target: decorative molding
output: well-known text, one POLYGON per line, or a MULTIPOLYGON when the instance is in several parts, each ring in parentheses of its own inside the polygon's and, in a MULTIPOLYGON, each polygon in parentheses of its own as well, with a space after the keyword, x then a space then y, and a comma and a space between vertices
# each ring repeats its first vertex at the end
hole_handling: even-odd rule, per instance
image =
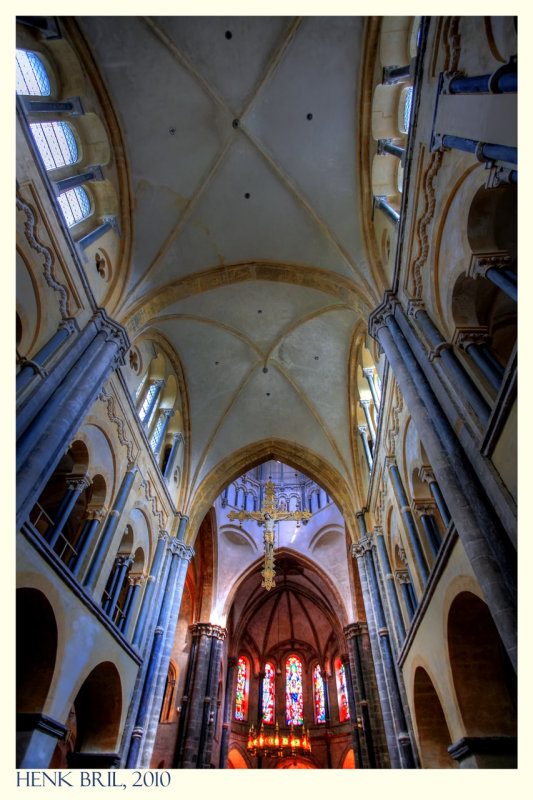
POLYGON ((450 17, 447 21, 444 29, 443 42, 445 50, 444 67, 445 71, 454 72, 458 70, 459 57, 461 46, 461 38, 459 32, 459 17, 450 17))
POLYGON ((469 346, 474 345, 489 344, 490 340, 487 326, 472 326, 470 327, 457 327, 454 332, 452 339, 452 343, 461 349, 466 351, 469 346))
POLYGON ((184 543, 184 542, 174 538, 170 538, 168 545, 168 548, 173 555, 178 555, 180 558, 189 562, 195 554, 194 550, 191 546, 184 543))
POLYGON ((408 571, 406 570, 395 570, 394 575, 396 580, 400 585, 405 584, 409 584, 411 583, 408 571))
POLYGON ((160 531, 164 531, 163 512, 157 508, 157 498, 151 494, 151 487, 149 478, 144 478, 141 472, 141 478, 140 487, 144 488, 146 500, 152 505, 152 512, 154 516, 158 517, 159 521, 159 527, 160 531))
POLYGON ((119 442, 127 448, 127 470, 133 469, 137 455, 133 453, 133 442, 126 437, 125 432, 125 420, 117 416, 115 408, 115 398, 113 394, 108 393, 104 387, 97 398, 102 402, 107 405, 107 413, 111 422, 115 423, 117 429, 119 442))
POLYGON ((424 174, 422 193, 425 205, 422 215, 418 220, 416 232, 419 244, 419 253, 412 265, 413 293, 416 300, 420 299, 422 295, 422 269, 426 262, 429 251, 429 229, 434 219, 436 203, 436 194, 435 179, 441 167, 443 156, 443 151, 436 151, 429 156, 429 165, 424 174))
POLYGON ((197 637, 204 636, 223 640, 227 633, 226 629, 209 622, 197 622, 188 627, 193 635, 197 637))
POLYGON ((498 252, 477 254, 473 252, 466 275, 474 280, 478 278, 485 278, 489 269, 501 269, 511 266, 513 260, 507 252, 503 251, 498 252))
POLYGON ((429 484, 436 481, 434 473, 431 467, 427 465, 423 465, 419 468, 418 473, 420 480, 429 484))
POLYGON ((31 247, 43 257, 43 274, 48 286, 58 293, 59 310, 62 318, 70 318, 71 314, 69 308, 70 294, 64 285, 58 282, 53 273, 53 267, 55 260, 52 249, 43 245, 38 239, 36 231, 37 225, 36 215, 31 206, 23 201, 17 193, 16 198, 16 205, 18 209, 25 213, 26 219, 24 230, 26 238, 31 247))

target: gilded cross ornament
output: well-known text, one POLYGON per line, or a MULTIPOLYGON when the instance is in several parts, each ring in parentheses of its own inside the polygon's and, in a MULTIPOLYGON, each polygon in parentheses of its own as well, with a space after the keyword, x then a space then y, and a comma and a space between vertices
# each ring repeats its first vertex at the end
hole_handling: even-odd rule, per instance
POLYGON ((270 477, 265 486, 265 499, 261 511, 245 511, 244 508, 239 512, 231 511, 226 517, 232 521, 238 518, 240 526, 244 520, 256 520, 260 525, 264 525, 264 566, 262 572, 263 579, 261 585, 268 591, 275 586, 274 551, 274 526, 276 522, 287 520, 296 520, 299 527, 300 520, 309 520, 313 514, 307 510, 302 511, 298 509, 291 511, 278 507, 275 498, 275 488, 270 477))

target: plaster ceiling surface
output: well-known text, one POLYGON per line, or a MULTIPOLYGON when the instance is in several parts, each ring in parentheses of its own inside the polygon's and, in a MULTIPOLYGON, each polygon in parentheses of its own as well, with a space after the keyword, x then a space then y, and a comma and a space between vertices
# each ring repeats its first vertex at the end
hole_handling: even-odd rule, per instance
POLYGON ((130 264, 123 269, 127 279, 114 313, 132 337, 150 329, 161 330, 182 363, 190 411, 190 492, 221 459, 260 439, 284 439, 317 454, 336 469, 349 486, 355 485, 350 448, 350 423, 347 399, 349 357, 353 334, 362 317, 377 304, 382 293, 370 274, 360 228, 357 124, 364 18, 184 17, 82 17, 79 25, 95 57, 121 129, 132 194, 132 239, 130 264))

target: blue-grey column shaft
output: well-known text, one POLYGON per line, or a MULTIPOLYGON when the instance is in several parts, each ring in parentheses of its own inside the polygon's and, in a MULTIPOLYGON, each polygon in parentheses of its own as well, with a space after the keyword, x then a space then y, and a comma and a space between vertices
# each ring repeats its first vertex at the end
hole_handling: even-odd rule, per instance
POLYGON ((134 465, 129 467, 124 476, 121 485, 114 502, 113 508, 108 515, 84 580, 84 585, 89 588, 93 588, 107 552, 109 545, 117 527, 119 519, 127 500, 133 484, 138 468, 134 465))
POLYGON ((46 534, 46 538, 51 548, 53 548, 59 537, 72 511, 77 500, 83 491, 89 484, 88 480, 82 478, 78 479, 67 479, 67 490, 63 498, 51 528, 46 534))
MULTIPOLYGON (((31 360, 35 364, 41 367, 54 352, 59 348, 60 344, 67 339, 69 335, 73 332, 71 327, 64 326, 59 328, 51 338, 31 360)), ((16 377, 16 391, 18 392, 22 389, 35 373, 35 370, 30 366, 22 366, 16 377)))
POLYGON ((376 437, 376 433, 369 409, 369 401, 360 400, 360 404, 363 409, 370 434, 373 445, 375 445, 376 437))
POLYGON ((85 351, 32 420, 17 442, 17 527, 22 524, 72 438, 113 367, 122 356, 125 347, 129 342, 123 330, 109 320, 104 320, 104 329, 98 332, 85 351))
MULTIPOLYGON (((369 711, 367 691, 363 672, 359 641, 364 627, 369 628, 359 623, 355 623, 344 629, 344 632, 351 657, 353 661, 356 673, 356 685, 358 689, 360 700, 359 706, 361 713, 363 736, 366 744, 366 748, 368 756, 368 764, 370 768, 376 768, 377 764, 372 729, 372 725, 369 711)), ((360 766, 364 766, 361 748, 361 735, 357 728, 357 739, 359 747, 359 756, 360 766)))
MULTIPOLYGON (((424 309, 420 308, 414 308, 414 319, 427 338, 431 346, 437 354, 449 382, 450 390, 464 398, 483 425, 487 424, 491 411, 490 407, 479 391, 451 348, 424 309)), ((408 340, 420 363, 428 369, 429 365, 426 352, 411 330, 407 319, 403 314, 399 314, 398 322, 404 335, 408 340)))
POLYGON ((158 672, 165 633, 171 616, 176 581, 180 570, 180 559, 176 558, 175 540, 171 540, 170 546, 173 550, 169 568, 166 579, 165 589, 156 627, 154 631, 148 665, 145 677, 134 729, 132 735, 126 766, 128 768, 139 766, 139 762, 150 719, 150 712, 153 700, 153 696, 158 677, 158 672))
POLYGON ((398 743, 396 736, 389 693, 385 676, 382 652, 379 644, 377 626, 374 610, 374 601, 369 583, 363 549, 353 544, 352 551, 357 557, 357 563, 360 579, 372 653, 385 734, 389 753, 391 768, 401 768, 401 761, 398 743))
POLYGON ((347 695, 350 717, 350 723, 352 738, 353 750, 360 760, 358 766, 362 767, 362 756, 359 730, 357 722, 358 715, 354 689, 353 677, 349 657, 347 654, 341 659, 344 667, 347 689, 347 695))
POLYGON ((147 427, 148 425, 162 389, 164 382, 161 380, 153 382, 155 383, 150 385, 156 385, 156 388, 142 421, 144 426, 147 427))
POLYGON ((127 639, 129 632, 129 628, 131 623, 133 610, 135 606, 136 598, 141 588, 139 583, 135 582, 129 586, 128 593, 124 609, 124 616, 121 622, 121 629, 127 639))
POLYGON ((165 437, 167 429, 169 424, 170 418, 174 413, 173 409, 163 409, 162 412, 165 418, 159 436, 159 438, 154 448, 154 454, 158 455, 165 437))
POLYGON ((435 530, 432 523, 432 516, 429 514, 420 513, 420 519, 431 551, 434 558, 436 558, 440 548, 441 540, 440 541, 435 538, 435 530))
POLYGON ((451 516, 439 486, 436 480, 429 481, 429 487, 435 500, 445 526, 448 527, 451 520, 451 516))
POLYGON ((366 435, 366 426, 360 425, 358 428, 362 441, 365 454, 369 470, 372 470, 373 461, 368 442, 366 435))
POLYGON ((489 268, 485 274, 487 278, 499 288, 513 300, 517 302, 517 275, 510 270, 502 268, 489 268))
POLYGON ((371 313, 369 325, 383 348, 422 442, 475 574, 479 582, 504 645, 515 668, 517 659, 516 578, 516 554, 507 534, 502 528, 468 461, 423 372, 392 314, 396 309, 394 302, 390 310, 388 303, 371 313))
POLYGON ((377 545, 386 578, 387 591, 393 616, 399 646, 400 648, 405 638, 406 633, 401 612, 393 575, 387 551, 383 533, 381 529, 375 528, 375 533, 377 545))
POLYGON ((173 561, 178 561, 178 567, 173 581, 167 584, 167 590, 170 594, 170 602, 166 616, 166 622, 163 626, 163 637, 156 675, 151 692, 150 714, 147 721, 140 766, 144 768, 149 768, 159 722, 159 713, 163 699, 170 659, 188 567, 194 553, 193 548, 176 539, 171 541, 173 561))
POLYGON ((117 565, 117 577, 110 600, 108 602, 106 613, 111 617, 113 616, 118 600, 120 594, 123 587, 125 577, 128 569, 131 565, 133 559, 122 557, 120 561, 117 565))
POLYGON ((148 584, 145 590, 140 613, 138 617, 133 640, 133 645, 138 646, 141 641, 147 616, 151 606, 151 602, 165 546, 168 535, 164 534, 159 537, 148 580, 148 584))
POLYGON ((119 579, 122 561, 120 556, 115 558, 106 586, 109 585, 109 589, 106 593, 108 598, 103 601, 104 612, 108 615, 110 608, 112 598, 119 579))
POLYGON ((378 397, 377 392, 374 381, 374 377, 372 368, 366 368, 363 370, 363 374, 367 380, 374 403, 377 411, 379 412, 380 406, 380 401, 378 397))
POLYGON ((229 743, 229 735, 231 723, 230 718, 234 693, 234 682, 235 668, 237 664, 237 658, 229 656, 228 661, 224 698, 222 731, 219 760, 219 769, 226 769, 228 765, 229 743))
MULTIPOLYGON (((172 445, 171 449, 164 472, 164 477, 168 479, 171 477, 175 459, 178 451, 179 445, 182 440, 181 434, 177 433, 174 436, 172 445)), ((225 491, 225 497, 227 501, 227 487, 225 491)))
POLYGON ((73 575, 77 577, 81 570, 83 562, 88 551, 100 522, 99 516, 96 516, 92 519, 88 519, 86 522, 79 539, 77 546, 77 552, 71 559, 69 565, 73 575))
POLYGON ((402 515, 404 518, 412 547, 423 584, 427 583, 429 573, 425 557, 420 542, 415 522, 411 511, 409 507, 409 502, 405 492, 399 471, 397 466, 389 462, 388 466, 393 479, 402 515))
POLYGON ((186 725, 188 720, 189 705, 194 674, 196 659, 196 651, 198 643, 198 636, 193 635, 189 657, 185 682, 181 703, 181 710, 178 728, 175 753, 173 763, 173 768, 180 767, 183 760, 183 754, 184 750, 186 725))
POLYGON ((210 720, 213 707, 213 696, 216 695, 216 686, 218 682, 218 674, 219 670, 222 641, 217 637, 212 637, 211 642, 208 672, 206 682, 206 694, 204 702, 197 758, 197 768, 209 768, 210 764, 210 756, 212 744, 212 723, 210 720))
POLYGON ((404 768, 415 768, 414 758, 408 734, 408 727, 401 699, 399 686, 390 645, 388 632, 385 619, 373 557, 372 548, 367 548, 365 556, 368 574, 377 617, 378 631, 382 651, 386 678, 389 688, 391 704, 395 720, 399 728, 397 737, 404 768))

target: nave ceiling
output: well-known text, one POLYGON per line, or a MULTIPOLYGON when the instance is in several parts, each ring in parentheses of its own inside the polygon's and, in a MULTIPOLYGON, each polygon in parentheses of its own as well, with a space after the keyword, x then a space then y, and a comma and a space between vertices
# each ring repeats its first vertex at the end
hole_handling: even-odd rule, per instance
POLYGON ((173 347, 182 366, 190 419, 190 499, 207 475, 228 455, 267 440, 289 442, 318 457, 349 488, 357 483, 351 443, 349 396, 350 360, 354 358, 353 341, 369 311, 380 301, 383 288, 370 268, 361 233, 358 114, 365 21, 359 17, 331 18, 185 18, 83 17, 78 21, 108 93, 122 139, 129 186, 131 238, 124 230, 124 261, 108 302, 109 311, 128 328, 131 340, 141 333, 173 347))

